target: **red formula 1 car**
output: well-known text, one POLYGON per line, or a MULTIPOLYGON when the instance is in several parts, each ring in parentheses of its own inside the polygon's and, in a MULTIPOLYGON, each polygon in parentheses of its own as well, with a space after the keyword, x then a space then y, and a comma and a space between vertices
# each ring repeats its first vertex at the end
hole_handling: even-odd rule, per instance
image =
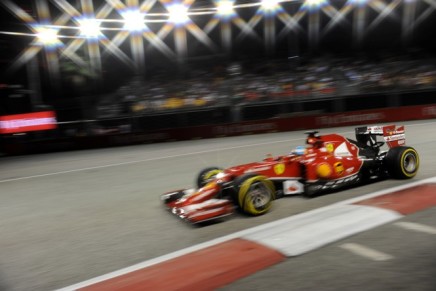
POLYGON ((373 126, 359 127, 355 129, 356 140, 349 139, 343 136, 336 134, 319 135, 317 131, 307 132, 306 146, 296 148, 291 154, 275 157, 268 157, 259 162, 255 162, 223 169, 216 167, 210 167, 203 170, 197 175, 197 189, 181 190, 166 193, 160 196, 165 206, 174 214, 192 223, 197 223, 216 219, 232 214, 236 208, 249 215, 260 215, 266 213, 270 208, 274 199, 289 195, 305 195, 309 197, 328 191, 378 178, 390 178, 407 179, 415 176, 419 167, 419 155, 415 149, 405 145, 405 131, 404 126, 388 125, 390 126, 373 126), (384 141, 377 141, 377 136, 382 136, 384 141), (388 145, 386 150, 380 149, 384 144, 388 145))

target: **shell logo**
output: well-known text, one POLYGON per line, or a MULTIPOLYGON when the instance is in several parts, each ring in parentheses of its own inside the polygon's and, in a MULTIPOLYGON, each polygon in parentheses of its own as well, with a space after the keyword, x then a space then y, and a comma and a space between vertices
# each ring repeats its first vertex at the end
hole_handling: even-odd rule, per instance
POLYGON ((280 175, 284 173, 285 169, 285 165, 283 164, 276 164, 274 167, 274 172, 278 175, 280 175))
POLYGON ((327 178, 331 176, 332 172, 331 166, 329 164, 325 163, 322 163, 317 166, 316 171, 317 175, 321 178, 327 178))
POLYGON ((338 175, 342 175, 345 169, 344 168, 343 164, 340 162, 338 162, 334 164, 334 167, 335 171, 338 175))

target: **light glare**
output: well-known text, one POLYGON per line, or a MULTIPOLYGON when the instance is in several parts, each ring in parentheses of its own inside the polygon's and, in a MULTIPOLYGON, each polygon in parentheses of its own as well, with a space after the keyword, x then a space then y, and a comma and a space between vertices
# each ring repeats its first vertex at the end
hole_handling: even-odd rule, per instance
POLYGON ((305 5, 305 6, 314 7, 319 7, 325 3, 327 1, 325 0, 306 0, 305 5))
POLYGON ((101 33, 100 28, 100 23, 95 19, 83 19, 79 21, 80 27, 81 35, 85 37, 96 37, 100 36, 101 33))
POLYGON ((234 12, 233 3, 235 2, 231 0, 223 0, 218 2, 217 7, 218 15, 225 17, 228 16, 232 15, 234 12))
POLYGON ((364 6, 367 2, 367 0, 352 0, 351 2, 356 5, 359 6, 364 6))
POLYGON ((174 24, 179 25, 187 23, 189 20, 188 13, 188 9, 185 5, 181 4, 175 4, 173 5, 168 7, 169 15, 169 22, 173 23, 174 24))
POLYGON ((58 30, 51 27, 40 26, 42 27, 36 27, 38 42, 44 45, 55 45, 59 43, 58 36, 57 37, 58 30))
POLYGON ((263 9, 267 11, 275 10, 277 8, 279 0, 263 0, 261 1, 262 7, 263 9))
POLYGON ((131 10, 124 12, 122 15, 124 19, 124 29, 132 32, 137 31, 141 31, 145 29, 144 16, 140 11, 136 10, 131 10))

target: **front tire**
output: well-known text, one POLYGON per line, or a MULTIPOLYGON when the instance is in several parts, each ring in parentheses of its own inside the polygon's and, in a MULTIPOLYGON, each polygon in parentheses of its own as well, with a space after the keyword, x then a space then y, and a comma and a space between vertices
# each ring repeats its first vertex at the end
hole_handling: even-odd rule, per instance
POLYGON ((412 147, 400 146, 401 147, 396 147, 389 150, 385 159, 388 173, 393 177, 399 179, 408 179, 412 178, 416 175, 419 168, 419 156, 416 150, 412 147))
POLYGON ((236 184, 236 192, 237 196, 235 200, 242 211, 246 214, 256 216, 261 215, 269 211, 272 205, 272 202, 275 198, 275 188, 273 183, 264 176, 252 175, 247 175, 239 178, 236 184))

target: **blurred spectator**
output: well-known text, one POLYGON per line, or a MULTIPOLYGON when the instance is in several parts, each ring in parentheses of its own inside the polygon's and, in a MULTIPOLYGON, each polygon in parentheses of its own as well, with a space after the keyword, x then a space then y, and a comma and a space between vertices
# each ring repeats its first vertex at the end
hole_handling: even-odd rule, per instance
POLYGON ((106 96, 100 100, 99 109, 99 117, 103 118, 136 114, 145 114, 152 111, 173 110, 244 103, 265 102, 296 98, 314 98, 367 93, 412 90, 431 88, 436 88, 436 59, 424 58, 420 59, 409 55, 385 55, 369 58, 365 56, 332 58, 328 57, 316 58, 302 61, 299 66, 291 69, 288 63, 281 60, 274 61, 268 60, 255 62, 232 62, 224 70, 222 63, 208 71, 204 68, 192 70, 187 78, 164 78, 159 75, 151 79, 144 79, 137 76, 121 87, 114 94, 106 96))

